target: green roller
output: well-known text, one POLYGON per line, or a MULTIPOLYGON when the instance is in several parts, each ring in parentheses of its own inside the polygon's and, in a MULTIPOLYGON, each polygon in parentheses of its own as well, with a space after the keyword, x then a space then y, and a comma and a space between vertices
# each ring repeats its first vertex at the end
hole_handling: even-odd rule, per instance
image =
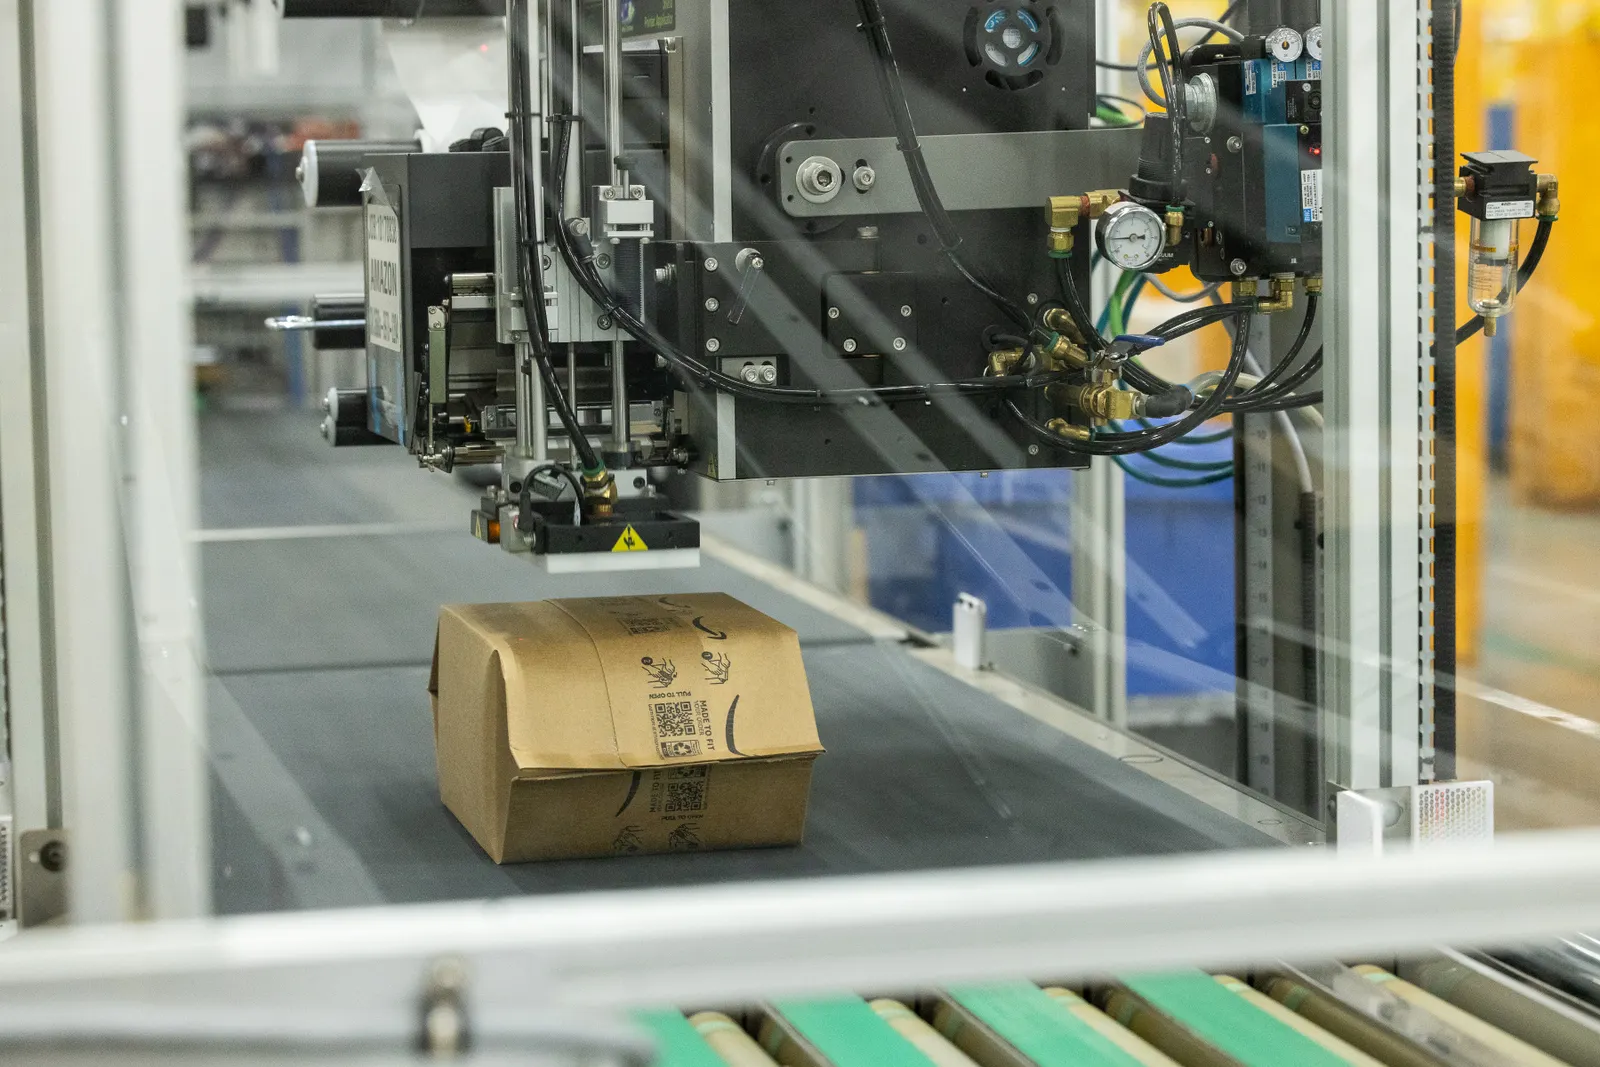
POLYGON ((932 1061, 857 996, 788 1000, 772 1003, 761 1024, 758 1041, 782 1067, 932 1067, 932 1061))
POLYGON ((1109 1013, 1182 1063, 1203 1067, 1221 1064, 1237 1064, 1243 1067, 1348 1067, 1352 1062, 1220 985, 1214 977, 1197 970, 1122 977, 1122 990, 1113 991, 1114 1006, 1108 1003, 1109 1013), (1222 1056, 1208 1055, 1196 1048, 1196 1039, 1222 1056), (1139 1018, 1146 1012, 1155 1014, 1159 1019, 1139 1018))
POLYGON ((682 1014, 671 1010, 635 1012, 632 1018, 653 1036, 659 1049, 655 1067, 726 1067, 725 1063, 712 1049, 682 1014))
POLYGON ((1120 1027, 1092 1006, 1064 990, 1045 991, 1026 981, 950 988, 934 1002, 933 1012, 936 1028, 983 1067, 1177 1067, 1171 1059, 1120 1027))

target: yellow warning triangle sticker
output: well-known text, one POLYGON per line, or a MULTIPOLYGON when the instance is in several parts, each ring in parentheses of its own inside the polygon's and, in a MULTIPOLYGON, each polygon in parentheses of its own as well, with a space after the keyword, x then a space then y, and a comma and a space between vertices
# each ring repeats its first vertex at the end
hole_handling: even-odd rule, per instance
POLYGON ((649 550, 647 544, 630 523, 625 528, 613 547, 612 552, 640 552, 649 550))

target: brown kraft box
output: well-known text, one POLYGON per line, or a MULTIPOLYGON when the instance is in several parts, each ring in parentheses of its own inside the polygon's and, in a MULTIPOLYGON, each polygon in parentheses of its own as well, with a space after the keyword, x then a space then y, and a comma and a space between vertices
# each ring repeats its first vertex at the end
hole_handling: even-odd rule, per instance
POLYGON ((686 594, 444 606, 440 613, 431 680, 438 777, 444 803, 496 863, 579 857, 799 844, 802 837, 813 761, 821 750, 796 632, 726 594, 686 594))

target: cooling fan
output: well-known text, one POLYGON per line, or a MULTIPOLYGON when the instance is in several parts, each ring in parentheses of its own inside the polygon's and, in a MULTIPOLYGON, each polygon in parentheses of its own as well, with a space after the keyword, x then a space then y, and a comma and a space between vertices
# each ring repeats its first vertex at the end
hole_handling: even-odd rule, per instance
POLYGON ((1042 10, 1036 4, 1002 0, 970 9, 967 20, 966 51, 971 66, 984 69, 986 80, 996 87, 1009 90, 1025 89, 1043 79, 1043 67, 1054 64, 1060 57, 1060 35, 1057 31, 1054 10, 1042 10))

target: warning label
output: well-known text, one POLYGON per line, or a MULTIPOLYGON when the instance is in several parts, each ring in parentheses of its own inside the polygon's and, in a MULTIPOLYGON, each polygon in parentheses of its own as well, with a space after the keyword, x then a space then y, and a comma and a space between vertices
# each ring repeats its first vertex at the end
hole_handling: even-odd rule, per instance
POLYGON ((1302 221, 1306 223, 1321 223, 1323 219, 1323 193, 1321 168, 1301 171, 1302 221))
POLYGON ((613 547, 612 552, 636 552, 649 551, 648 546, 630 523, 625 528, 613 547))

